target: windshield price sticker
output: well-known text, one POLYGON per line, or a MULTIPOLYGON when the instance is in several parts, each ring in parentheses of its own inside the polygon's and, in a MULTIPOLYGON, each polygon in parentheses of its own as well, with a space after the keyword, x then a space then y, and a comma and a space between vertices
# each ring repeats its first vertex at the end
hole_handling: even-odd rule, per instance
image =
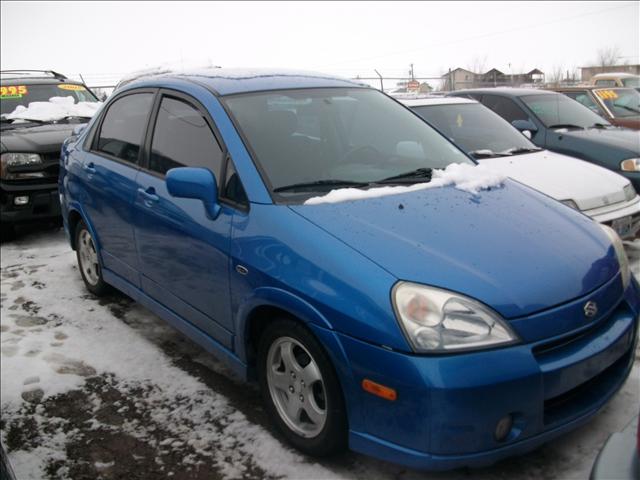
POLYGON ((70 91, 82 91, 86 90, 84 86, 80 85, 70 84, 61 84, 57 86, 59 87, 57 88, 70 91))
POLYGON ((5 99, 12 98, 20 98, 24 95, 28 95, 28 88, 24 85, 13 85, 9 86, 0 86, 0 97, 5 99))
POLYGON ((617 93, 615 91, 611 90, 599 90, 595 92, 600 98, 604 100, 611 99, 617 99, 618 97, 617 93))

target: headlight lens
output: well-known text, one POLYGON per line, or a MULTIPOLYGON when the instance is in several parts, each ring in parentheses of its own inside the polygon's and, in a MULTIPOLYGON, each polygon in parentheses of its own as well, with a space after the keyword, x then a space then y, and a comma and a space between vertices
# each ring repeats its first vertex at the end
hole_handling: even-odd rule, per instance
POLYGON ((628 183, 624 188, 623 190, 625 195, 625 200, 628 201, 632 200, 636 196, 636 192, 632 184, 628 183))
POLYGON ((631 172, 640 172, 640 158, 632 158, 622 161, 620 164, 620 168, 622 171, 631 172))
POLYGON ((562 203, 576 210, 579 210, 579 208, 577 204, 574 200, 568 199, 564 200, 561 200, 561 204, 562 203))
POLYGON ((514 343, 518 341, 518 337, 497 313, 473 299, 449 291, 407 282, 399 282, 394 288, 392 294, 396 315, 414 351, 424 353, 439 353, 483 348, 514 343))
POLYGON ((0 156, 0 178, 7 179, 13 178, 13 175, 8 172, 8 167, 25 167, 42 165, 42 159, 39 154, 27 153, 5 153, 0 156))
POLYGON ((628 258, 625 252, 623 244, 618 234, 613 229, 606 225, 600 224, 601 227, 610 239, 615 251, 619 265, 622 279, 623 289, 626 290, 630 282, 631 275, 628 258))

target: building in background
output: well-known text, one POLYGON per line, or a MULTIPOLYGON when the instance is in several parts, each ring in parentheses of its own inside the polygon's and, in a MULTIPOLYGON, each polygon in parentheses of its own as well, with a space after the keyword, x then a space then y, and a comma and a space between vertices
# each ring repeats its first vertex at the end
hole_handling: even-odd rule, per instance
POLYGON ((462 68, 457 68, 446 73, 442 76, 443 86, 443 90, 457 90, 467 88, 474 88, 498 86, 520 86, 525 85, 532 86, 544 84, 545 76, 541 70, 535 68, 525 73, 505 73, 497 68, 493 68, 484 73, 478 73, 462 68))

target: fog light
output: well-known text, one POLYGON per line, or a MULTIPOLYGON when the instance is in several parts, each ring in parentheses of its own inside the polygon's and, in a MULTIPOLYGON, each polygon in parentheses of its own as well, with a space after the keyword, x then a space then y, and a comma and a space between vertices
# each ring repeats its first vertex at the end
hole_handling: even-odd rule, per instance
POLYGON ((495 439, 500 442, 504 441, 510 433, 513 426, 513 418, 510 413, 499 420, 496 426, 495 433, 495 439))
POLYGON ((14 199, 14 205, 24 205, 28 204, 29 200, 29 196, 16 196, 14 199))

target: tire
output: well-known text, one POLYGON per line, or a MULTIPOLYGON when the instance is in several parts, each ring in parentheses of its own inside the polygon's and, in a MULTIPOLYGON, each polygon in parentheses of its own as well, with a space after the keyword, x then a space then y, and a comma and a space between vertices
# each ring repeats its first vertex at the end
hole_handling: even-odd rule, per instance
POLYGON ((289 443, 302 452, 314 456, 324 456, 339 453, 347 448, 347 419, 341 387, 331 361, 321 345, 307 329, 297 322, 287 319, 277 319, 267 327, 260 338, 258 352, 258 375, 263 401, 268 414, 289 443))
POLYGON ((102 273, 97 250, 95 246, 95 242, 89 230, 84 222, 81 219, 76 226, 75 235, 75 242, 78 265, 81 275, 87 289, 96 296, 102 296, 109 292, 109 286, 103 280, 102 273))

